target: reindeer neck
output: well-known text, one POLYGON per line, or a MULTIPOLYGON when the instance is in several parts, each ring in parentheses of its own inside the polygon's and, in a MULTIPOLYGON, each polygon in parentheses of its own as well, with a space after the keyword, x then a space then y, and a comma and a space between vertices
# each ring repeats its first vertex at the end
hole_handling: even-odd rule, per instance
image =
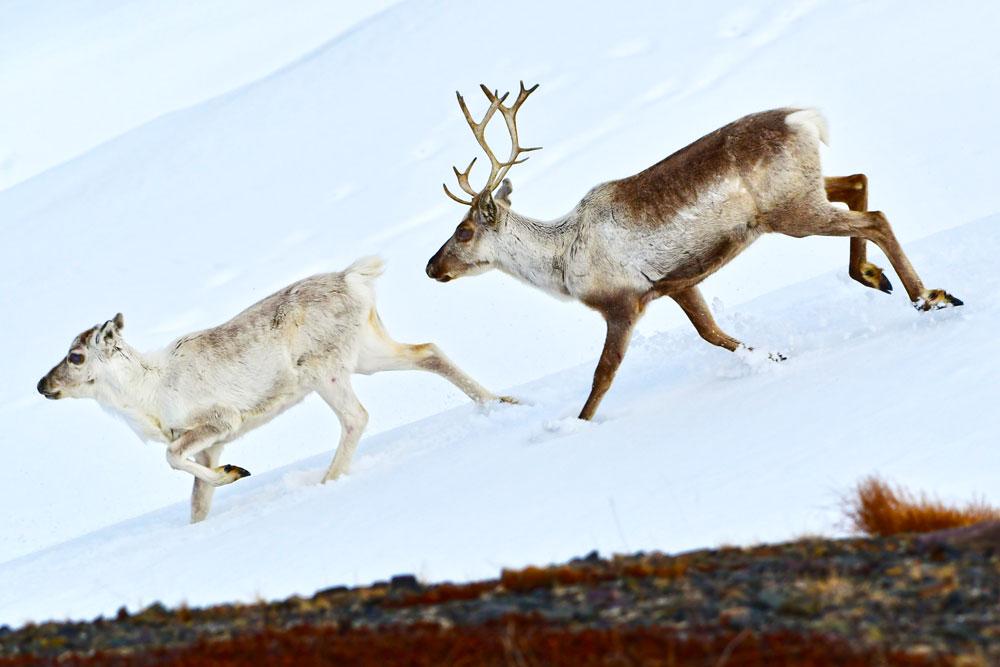
POLYGON ((168 436, 163 432, 156 398, 156 394, 161 382, 161 368, 146 357, 126 344, 121 343, 119 353, 123 359, 107 369, 107 374, 100 381, 100 389, 96 398, 103 407, 123 417, 142 439, 161 440, 168 436))
POLYGON ((497 268, 527 283, 559 296, 569 296, 564 275, 566 254, 577 233, 578 222, 572 214, 551 222, 541 222, 519 214, 508 208, 500 208, 502 230, 497 250, 497 268))

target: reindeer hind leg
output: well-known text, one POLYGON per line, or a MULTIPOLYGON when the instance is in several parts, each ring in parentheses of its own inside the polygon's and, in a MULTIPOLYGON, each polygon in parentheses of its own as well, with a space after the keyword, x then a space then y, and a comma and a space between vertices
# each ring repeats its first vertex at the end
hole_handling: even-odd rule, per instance
MULTIPOLYGON (((841 177, 828 177, 824 179, 825 183, 826 196, 829 201, 845 203, 850 210, 863 212, 868 210, 868 179, 864 173, 841 177)), ((881 268, 867 261, 866 254, 866 240, 861 237, 850 237, 850 248, 849 273, 850 277, 863 285, 879 290, 888 294, 892 292, 892 285, 881 268)))
POLYGON ((354 392, 350 382, 350 374, 346 372, 338 372, 333 374, 316 388, 317 392, 335 413, 341 423, 341 435, 334 457, 324 477, 323 482, 333 481, 348 471, 359 441, 368 421, 368 413, 358 399, 354 392))
POLYGON ((399 343, 389 336, 376 311, 372 309, 363 341, 358 372, 369 373, 398 370, 419 370, 434 373, 450 382, 478 404, 483 404, 496 400, 507 403, 518 403, 516 398, 505 396, 496 396, 463 371, 434 343, 412 344, 399 343))
POLYGON ((869 240, 877 244, 886 255, 903 284, 909 297, 915 308, 925 311, 963 305, 962 301, 941 289, 927 290, 904 252, 885 215, 879 211, 864 212, 845 210, 829 205, 822 206, 812 214, 804 218, 785 217, 777 220, 770 230, 798 238, 809 236, 848 236, 869 240))

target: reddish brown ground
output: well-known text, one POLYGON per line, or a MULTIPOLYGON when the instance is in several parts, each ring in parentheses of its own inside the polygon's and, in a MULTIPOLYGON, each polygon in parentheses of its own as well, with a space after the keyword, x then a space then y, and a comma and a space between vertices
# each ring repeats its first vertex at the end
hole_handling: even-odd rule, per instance
POLYGON ((461 666, 562 666, 569 667, 641 665, 671 667, 689 666, 748 667, 922 667, 987 665, 973 658, 954 659, 900 651, 857 650, 841 639, 787 632, 762 634, 730 631, 709 639, 655 627, 570 630, 528 618, 511 618, 486 626, 445 630, 435 625, 419 625, 378 630, 340 630, 328 627, 300 627, 282 631, 270 630, 234 640, 203 642, 178 650, 151 650, 132 655, 101 654, 41 662, 33 658, 0 661, 4 666, 53 665, 81 666, 104 665, 120 667, 170 665, 193 667, 252 665, 284 665, 302 667, 325 665, 371 665, 420 667, 461 666))

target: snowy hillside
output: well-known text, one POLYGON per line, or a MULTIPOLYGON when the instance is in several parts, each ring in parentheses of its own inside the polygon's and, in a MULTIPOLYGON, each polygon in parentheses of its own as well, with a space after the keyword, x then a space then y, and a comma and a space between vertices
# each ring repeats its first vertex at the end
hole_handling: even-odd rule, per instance
MULTIPOLYGON (((155 601, 192 604, 280 597, 334 585, 364 583, 409 571, 430 581, 495 577, 499 568, 560 561, 596 548, 606 553, 651 549, 673 550, 838 532, 841 493, 872 471, 961 500, 975 491, 996 505, 1000 500, 994 477, 1000 463, 995 384, 1000 362, 990 351, 1000 319, 995 296, 1000 284, 991 262, 1000 249, 999 216, 930 237, 910 247, 912 257, 968 299, 968 308, 919 316, 902 299, 864 289, 839 275, 827 274, 758 299, 720 318, 728 329, 790 355, 780 366, 752 353, 741 358, 705 344, 685 326, 636 341, 596 424, 575 420, 593 368, 586 364, 515 389, 529 405, 497 407, 486 415, 466 406, 363 440, 351 476, 332 485, 316 485, 330 460, 326 454, 221 489, 212 516, 202 524, 187 526, 187 505, 182 503, 0 567, 0 624, 50 617, 110 615, 123 603, 132 610, 155 601)), ((226 460, 245 463, 235 446, 226 460)))
POLYGON ((253 0, 202 2, 195 0, 101 0, 97 2, 68 3, 57 0, 0 1, 0 187, 1 191, 167 112, 186 107, 254 81, 295 60, 393 3, 389 0, 338 3, 315 0, 253 0))
POLYGON ((1000 89, 1000 6, 915 7, 901 0, 875 2, 614 3, 572 12, 557 4, 464 2, 374 3, 340 15, 326 3, 253 3, 260 13, 235 11, 235 3, 189 3, 183 11, 143 0, 100 14, 50 3, 0 2, 0 185, 18 183, 0 193, 0 304, 4 312, 0 502, 4 510, 0 546, 0 564, 0 621, 62 613, 85 614, 127 603, 268 595, 412 570, 432 577, 489 575, 498 567, 601 549, 677 548, 830 529, 838 492, 860 475, 880 468, 909 484, 960 496, 987 494, 994 385, 995 221, 928 236, 1000 212, 994 177, 996 91, 1000 89), (700 342, 668 301, 652 306, 595 426, 575 423, 604 334, 599 316, 494 274, 440 285, 424 277, 423 266, 464 214, 439 188, 478 151, 453 98, 460 87, 478 112, 477 83, 510 88, 520 79, 543 84, 519 115, 523 142, 546 147, 512 172, 515 209, 542 219, 562 215, 596 182, 633 173, 744 112, 786 105, 818 105, 831 122, 832 147, 823 153, 827 174, 869 173, 872 206, 886 211, 911 255, 927 286, 946 288, 969 304, 960 311, 917 316, 900 293, 888 298, 846 280, 847 240, 764 238, 703 286, 707 298, 724 304, 722 321, 748 343, 792 354, 787 365, 758 367, 700 342), (437 342, 468 372, 495 391, 511 388, 535 404, 478 415, 450 385, 412 373, 360 378, 355 385, 372 418, 353 477, 321 489, 307 485, 337 441, 337 421, 321 401, 311 400, 227 449, 227 458, 255 475, 217 493, 217 512, 203 527, 181 525, 191 478, 166 466, 161 447, 144 445, 90 402, 43 400, 33 389, 79 331, 122 310, 130 344, 150 350, 186 332, 219 323, 281 285, 373 252, 384 256, 389 269, 378 285, 381 315, 396 339, 437 342), (231 553, 264 555, 195 575, 182 559, 196 543, 221 563, 231 553), (39 555, 32 552, 170 505, 168 509, 39 555), (84 562, 96 564, 88 581, 69 582, 84 562), (295 534, 293 552, 279 538, 295 534))

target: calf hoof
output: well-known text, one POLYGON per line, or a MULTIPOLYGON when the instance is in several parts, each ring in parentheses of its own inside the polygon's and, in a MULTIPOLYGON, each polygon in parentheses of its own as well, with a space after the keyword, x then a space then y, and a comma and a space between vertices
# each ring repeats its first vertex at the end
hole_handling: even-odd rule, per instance
POLYGON ((918 311, 928 311, 960 306, 964 305, 963 301, 949 294, 945 291, 940 289, 934 289, 932 290, 926 290, 913 304, 918 311))
POLYGON ((502 403, 520 405, 521 401, 515 397, 509 396, 501 396, 497 399, 502 403))
POLYGON ((238 480, 251 475, 249 471, 241 467, 229 464, 221 466, 214 469, 220 475, 220 479, 216 486, 226 485, 234 482, 238 480))
POLYGON ((892 294, 892 285, 881 268, 868 262, 862 262, 858 271, 851 271, 850 276, 857 281, 864 285, 881 291, 888 294, 892 294))

